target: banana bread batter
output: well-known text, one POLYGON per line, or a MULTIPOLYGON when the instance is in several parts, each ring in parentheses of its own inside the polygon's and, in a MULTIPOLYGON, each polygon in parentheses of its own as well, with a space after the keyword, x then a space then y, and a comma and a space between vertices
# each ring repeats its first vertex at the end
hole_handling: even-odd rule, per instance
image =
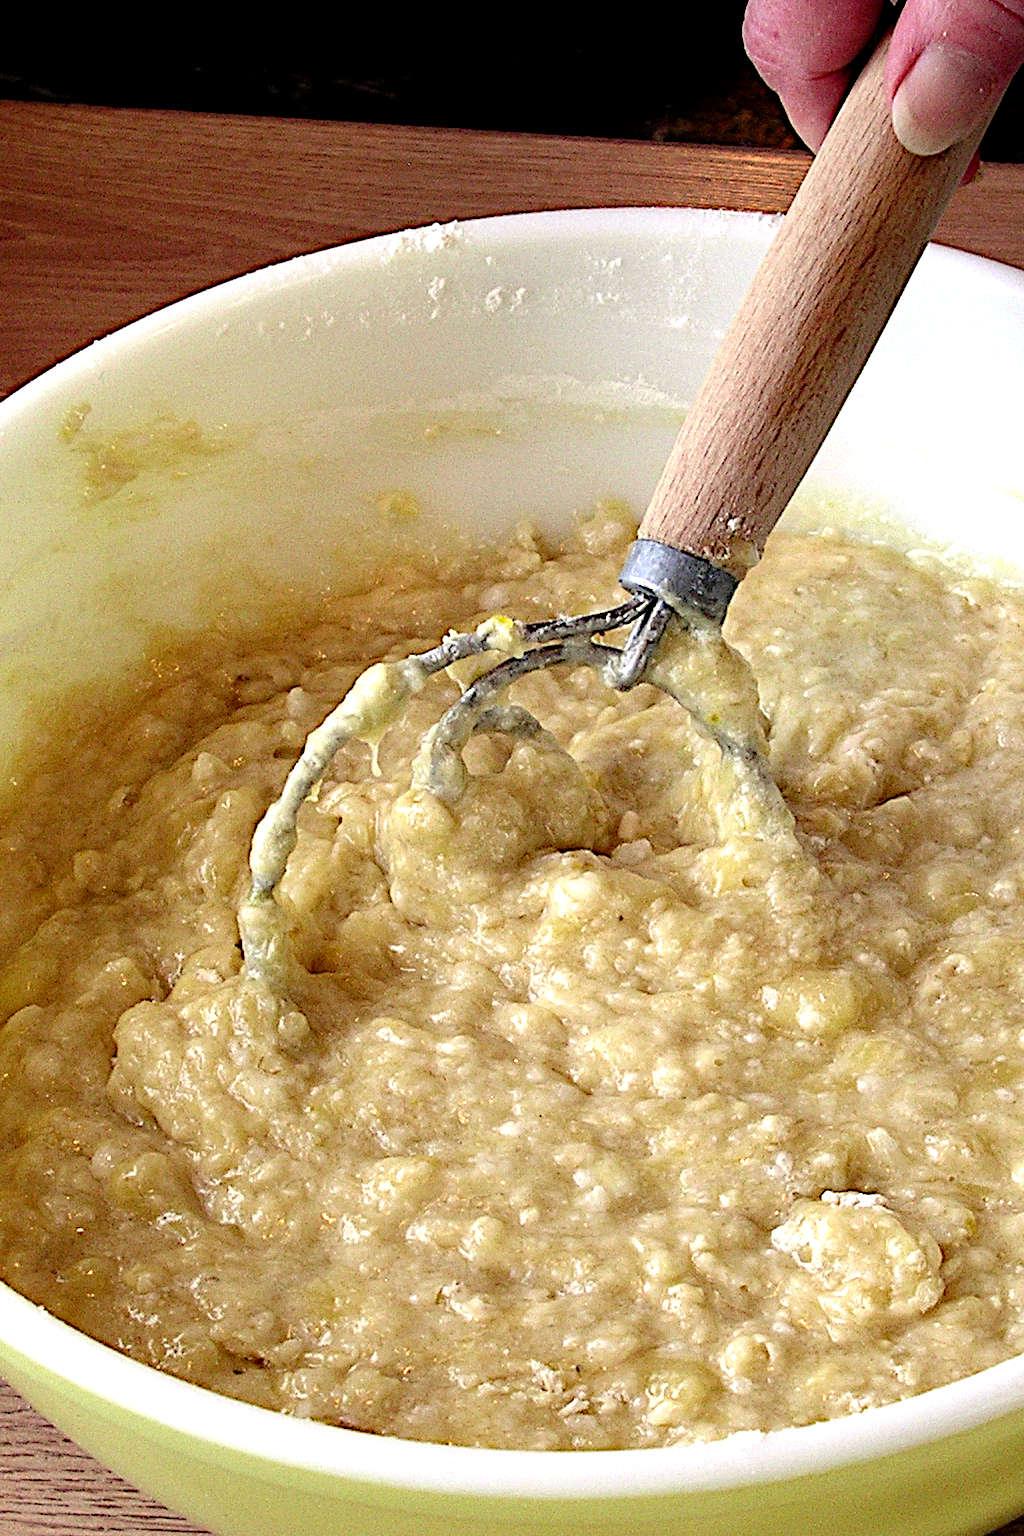
POLYGON ((417 743, 456 691, 444 674, 415 694, 377 745, 348 744, 299 816, 299 837, 278 893, 293 965, 286 991, 242 970, 237 931, 252 833, 309 733, 373 658, 403 656, 498 611, 528 619, 610 605, 633 525, 617 508, 600 508, 556 551, 525 528, 501 551, 385 572, 369 597, 332 599, 314 620, 252 642, 219 633, 164 661, 112 711, 89 708, 20 781, 0 838, 6 899, 0 923, 0 1271, 10 1284, 77 1326, 159 1369, 272 1408, 378 1432, 456 1443, 551 1449, 655 1446, 830 1418, 919 1392, 1014 1354, 1024 1343, 1024 607, 1020 594, 869 543, 778 533, 734 600, 726 632, 757 678, 772 769, 793 819, 765 835, 719 752, 678 704, 648 686, 614 696, 590 670, 533 674, 516 691, 567 751, 491 735, 472 739, 468 790, 454 808, 409 783, 417 743))

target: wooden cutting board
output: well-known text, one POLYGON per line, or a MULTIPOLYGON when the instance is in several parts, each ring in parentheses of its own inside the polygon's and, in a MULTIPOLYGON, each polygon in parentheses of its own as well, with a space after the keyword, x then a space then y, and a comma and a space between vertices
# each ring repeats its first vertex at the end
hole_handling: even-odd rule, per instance
MULTIPOLYGON (((787 206, 808 162, 806 156, 752 150, 111 109, 0 102, 0 396, 89 341, 155 308, 229 277, 299 253, 403 227, 508 212, 574 207, 673 205, 779 211, 787 206)), ((197 1529, 136 1493, 69 1443, 0 1382, 0 1532, 14 1536, 186 1536, 197 1529)), ((1024 268, 1024 166, 994 165, 957 193, 938 234, 947 243, 1024 268)), ((1004 1536, 1024 1536, 1024 1519, 1005 1528, 1004 1536)))

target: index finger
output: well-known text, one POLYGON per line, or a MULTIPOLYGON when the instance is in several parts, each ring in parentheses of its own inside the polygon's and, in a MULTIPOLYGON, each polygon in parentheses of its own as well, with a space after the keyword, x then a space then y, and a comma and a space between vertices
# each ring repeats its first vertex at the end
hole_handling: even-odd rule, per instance
POLYGON ((766 83, 778 94, 796 132, 814 150, 818 149, 849 85, 852 66, 872 39, 883 7, 883 0, 749 0, 743 23, 743 42, 749 57, 766 83))

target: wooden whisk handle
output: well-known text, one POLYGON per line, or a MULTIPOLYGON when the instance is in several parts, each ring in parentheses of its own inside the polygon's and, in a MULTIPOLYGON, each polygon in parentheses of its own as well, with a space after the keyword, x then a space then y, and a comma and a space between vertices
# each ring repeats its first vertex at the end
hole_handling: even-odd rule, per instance
POLYGON ((706 559, 740 576, 762 547, 823 441, 869 355, 951 195, 968 166, 981 135, 926 159, 906 152, 893 133, 884 73, 887 38, 876 49, 853 87, 781 225, 691 407, 642 522, 638 535, 706 559))

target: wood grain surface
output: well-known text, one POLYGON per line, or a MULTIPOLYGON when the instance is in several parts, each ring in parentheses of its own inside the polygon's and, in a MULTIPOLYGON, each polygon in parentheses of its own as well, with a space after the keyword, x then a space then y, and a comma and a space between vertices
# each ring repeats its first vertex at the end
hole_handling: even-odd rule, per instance
MULTIPOLYGON (((402 227, 498 213, 569 207, 680 205, 778 211, 787 207, 808 163, 805 155, 739 149, 79 107, 0 102, 0 396, 100 335, 187 293, 291 255, 402 227)), ((5 1536, 189 1536, 196 1528, 146 1499, 80 1452, 0 1382, 0 1531, 5 1536)), ((1024 268, 1024 167, 995 165, 956 193, 938 231, 943 241, 1024 268)), ((1024 1536, 1023 1519, 1005 1528, 1003 1536, 1024 1536)))

